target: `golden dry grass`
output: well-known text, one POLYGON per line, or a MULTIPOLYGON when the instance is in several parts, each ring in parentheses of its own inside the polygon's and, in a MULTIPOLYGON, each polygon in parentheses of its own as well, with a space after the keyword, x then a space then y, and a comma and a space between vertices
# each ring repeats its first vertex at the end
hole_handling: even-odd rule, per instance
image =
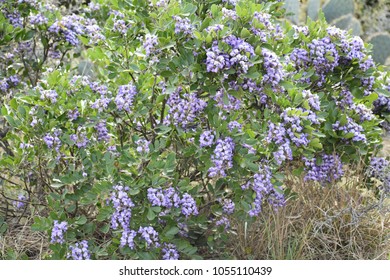
POLYGON ((291 177, 287 184, 292 187, 295 194, 287 203, 286 207, 276 212, 266 206, 261 216, 253 224, 249 225, 241 221, 234 222, 237 235, 231 235, 230 243, 231 253, 238 259, 330 259, 334 260, 345 259, 389 259, 390 249, 390 198, 385 199, 374 195, 374 191, 367 190, 364 186, 364 176, 355 171, 348 174, 340 183, 325 188, 315 184, 305 182, 300 178, 291 177))

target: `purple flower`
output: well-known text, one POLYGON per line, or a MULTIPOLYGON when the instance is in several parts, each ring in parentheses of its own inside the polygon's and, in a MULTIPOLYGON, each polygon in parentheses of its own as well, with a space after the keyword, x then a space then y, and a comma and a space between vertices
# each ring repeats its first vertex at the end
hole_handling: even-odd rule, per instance
POLYGON ((69 110, 68 112, 68 116, 69 120, 74 121, 80 116, 80 114, 77 108, 73 109, 75 110, 69 110))
POLYGON ((242 132, 242 125, 236 121, 232 121, 228 123, 228 128, 230 132, 233 132, 233 130, 237 129, 237 132, 242 132))
POLYGON ((229 215, 234 213, 235 208, 235 203, 230 199, 224 199, 219 202, 222 204, 222 208, 224 213, 229 215))
POLYGON ((213 98, 217 103, 217 107, 221 108, 221 109, 226 111, 229 112, 233 110, 239 110, 241 107, 241 101, 233 96, 227 93, 222 89, 218 90, 213 98))
POLYGON ((80 242, 76 242, 74 246, 69 246, 69 249, 71 252, 67 254, 67 259, 71 258, 74 260, 88 260, 91 258, 90 253, 88 249, 88 242, 85 240, 84 240, 80 242))
POLYGON ((196 93, 184 94, 182 99, 180 96, 181 88, 180 86, 176 91, 171 94, 167 102, 170 108, 167 116, 164 121, 165 125, 171 123, 184 129, 188 128, 195 120, 205 108, 208 105, 205 101, 197 97, 196 93))
POLYGON ((124 228, 122 234, 120 242, 120 246, 123 247, 127 245, 130 247, 128 248, 134 249, 135 247, 134 238, 136 237, 137 233, 136 231, 128 229, 129 228, 124 228))
POLYGON ((27 199, 23 194, 19 194, 18 197, 18 201, 14 201, 13 204, 17 209, 19 209, 24 208, 26 204, 25 202, 27 199))
POLYGON ((137 148, 136 149, 138 153, 149 153, 150 149, 149 150, 150 141, 144 140, 145 139, 140 139, 135 142, 137 144, 137 148))
POLYGON ((168 243, 164 243, 161 251, 163 255, 162 258, 164 260, 178 260, 179 258, 179 254, 177 250, 177 248, 174 244, 168 243))
POLYGON ((141 235, 140 238, 144 239, 147 244, 147 248, 154 247, 160 247, 159 239, 159 235, 157 231, 152 227, 150 226, 146 227, 142 227, 142 225, 137 232, 141 235))
POLYGON ((351 140, 354 142, 366 142, 366 136, 365 136, 363 127, 355 122, 349 117, 347 117, 347 122, 345 125, 341 125, 339 120, 334 124, 332 126, 334 130, 339 131, 346 135, 350 134, 352 136, 351 140))
POLYGON ((125 85, 119 86, 118 91, 118 93, 115 99, 115 102, 119 111, 124 110, 128 112, 131 112, 131 108, 133 104, 133 100, 135 96, 137 93, 136 87, 131 83, 127 85, 125 85))
POLYGON ((198 209, 196 203, 196 202, 192 196, 190 194, 186 193, 185 193, 182 198, 180 202, 181 206, 181 212, 187 217, 191 215, 198 215, 198 209))
POLYGON ((40 97, 42 100, 47 99, 49 99, 53 104, 57 102, 57 99, 58 95, 56 91, 54 90, 42 90, 41 93, 41 97, 40 97))
POLYGON ((278 86, 278 85, 282 79, 286 76, 286 72, 284 71, 283 67, 278 58, 276 54, 271 51, 267 49, 263 48, 262 50, 263 60, 263 65, 264 69, 266 72, 263 76, 262 82, 265 83, 263 84, 269 83, 274 87, 278 86))
POLYGON ((209 171, 209 177, 215 177, 219 176, 226 177, 226 170, 230 169, 233 165, 233 154, 235 145, 232 138, 228 137, 224 139, 218 139, 217 144, 211 159, 215 166, 209 168, 208 173, 209 171))
POLYGON ((200 141, 200 147, 211 147, 214 142, 215 136, 215 132, 212 130, 204 130, 200 136, 199 143, 200 141))
POLYGON ((321 162, 319 163, 315 157, 311 159, 304 157, 305 169, 307 173, 304 179, 306 180, 310 180, 319 182, 323 184, 324 183, 332 182, 332 180, 338 180, 343 174, 343 167, 340 159, 338 155, 333 155, 323 154, 321 157, 321 162))
POLYGON ((57 243, 62 244, 65 242, 63 234, 67 231, 68 227, 68 225, 66 221, 59 223, 58 220, 54 220, 54 226, 52 230, 51 237, 51 243, 53 244, 57 243))
POLYGON ((173 187, 170 187, 167 189, 162 190, 161 188, 156 189, 154 188, 148 188, 148 193, 147 197, 152 206, 160 206, 168 208, 168 209, 173 207, 177 208, 180 207, 181 201, 181 200, 178 193, 177 193, 173 187))
POLYGON ((151 54, 155 52, 156 48, 156 47, 158 44, 158 39, 156 35, 148 34, 147 33, 144 37, 143 46, 146 52, 146 56, 150 56, 151 54))
POLYGON ((216 221, 216 226, 223 226, 225 230, 229 229, 230 227, 230 222, 228 218, 224 217, 220 218, 220 219, 216 221))
POLYGON ((177 34, 182 32, 183 33, 187 35, 192 35, 194 28, 194 26, 193 26, 188 18, 182 18, 178 16, 174 16, 172 17, 175 21, 175 33, 177 34))
POLYGON ((97 140, 99 141, 103 141, 107 142, 110 141, 110 137, 108 133, 108 130, 106 126, 106 122, 105 121, 101 121, 96 124, 95 128, 97 131, 97 140))
POLYGON ((111 229, 117 229, 120 225, 124 230, 128 230, 130 226, 130 221, 132 214, 132 208, 135 206, 128 194, 129 188, 128 186, 114 185, 111 194, 109 201, 112 203, 115 210, 111 218, 111 229))

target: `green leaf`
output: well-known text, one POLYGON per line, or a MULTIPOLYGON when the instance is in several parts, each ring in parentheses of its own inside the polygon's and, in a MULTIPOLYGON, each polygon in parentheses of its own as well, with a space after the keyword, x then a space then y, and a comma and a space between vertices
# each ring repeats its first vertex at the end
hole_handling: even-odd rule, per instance
POLYGON ((155 219, 156 215, 154 211, 150 208, 149 207, 147 215, 147 219, 150 220, 150 221, 155 219))
POLYGON ((87 222, 87 218, 83 215, 79 217, 75 220, 75 224, 79 225, 83 225, 87 222))

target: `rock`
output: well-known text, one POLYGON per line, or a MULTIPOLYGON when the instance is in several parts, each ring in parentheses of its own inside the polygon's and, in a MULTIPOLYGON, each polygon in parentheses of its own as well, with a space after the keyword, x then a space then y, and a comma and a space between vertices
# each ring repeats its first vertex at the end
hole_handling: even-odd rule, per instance
POLYGON ((352 29, 352 34, 356 36, 358 36, 362 35, 362 28, 359 20, 355 18, 352 14, 347 14, 337 19, 330 23, 332 24, 339 28, 344 30, 348 30, 352 29))
POLYGON ((284 6, 288 15, 287 18, 292 22, 295 24, 299 24, 300 8, 300 1, 298 0, 285 0, 285 4, 284 6))
POLYGON ((345 15, 352 14, 354 14, 355 6, 354 1, 352 0, 329 0, 323 7, 323 11, 328 22, 331 22, 345 15))
POLYGON ((386 33, 377 33, 370 37, 368 41, 370 43, 373 45, 372 53, 373 59, 377 62, 382 64, 386 64, 386 62, 390 56, 390 34, 386 33))
POLYGON ((319 11, 321 8, 321 0, 308 0, 307 7, 307 16, 311 18, 312 20, 316 20, 318 19, 318 15, 319 11))

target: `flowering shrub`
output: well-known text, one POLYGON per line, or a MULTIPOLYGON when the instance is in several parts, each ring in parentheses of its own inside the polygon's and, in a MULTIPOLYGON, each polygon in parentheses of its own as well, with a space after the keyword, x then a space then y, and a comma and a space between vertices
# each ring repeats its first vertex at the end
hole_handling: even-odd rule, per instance
POLYGON ((44 214, 36 218, 32 228, 51 233, 52 258, 95 259, 103 258, 160 259, 196 259, 198 248, 206 246, 216 251, 230 229, 229 219, 234 216, 249 222, 261 213, 263 204, 271 204, 276 210, 286 204, 284 177, 287 170, 327 187, 341 177, 344 165, 352 165, 364 157, 374 155, 381 142, 380 124, 388 107, 389 90, 387 76, 373 62, 361 39, 325 23, 324 18, 300 28, 284 21, 282 4, 277 1, 117 1, 99 1, 83 8, 79 14, 61 14, 59 9, 33 1, 2 1, 0 20, 5 27, 1 34, 1 90, 4 103, 1 112, 6 121, 7 132, 2 139, 5 152, 0 161, 2 173, 21 178, 24 183, 21 187, 28 196, 19 197, 17 207, 35 207, 44 214), (78 58, 86 59, 77 67, 78 58))

